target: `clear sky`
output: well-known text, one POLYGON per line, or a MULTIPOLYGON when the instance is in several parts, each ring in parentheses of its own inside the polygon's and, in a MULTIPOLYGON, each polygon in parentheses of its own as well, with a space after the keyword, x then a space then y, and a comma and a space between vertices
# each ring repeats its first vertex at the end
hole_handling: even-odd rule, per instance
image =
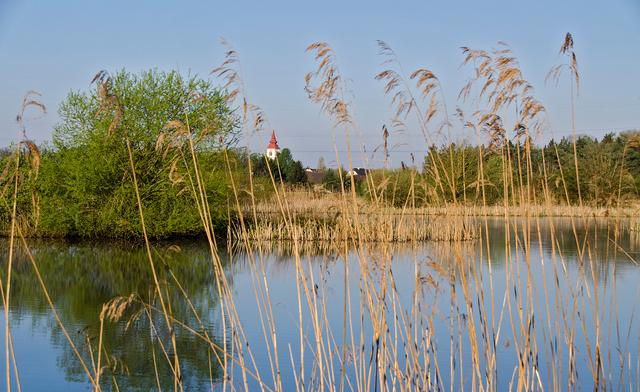
MULTIPOLYGON (((248 1, 66 1, 0 0, 0 145, 6 145, 19 138, 15 118, 25 91, 39 90, 49 112, 44 118, 30 122, 30 137, 38 141, 49 140, 59 103, 71 89, 89 89, 89 81, 98 70, 176 69, 205 77, 222 61, 224 52, 218 37, 225 36, 239 51, 249 98, 266 110, 282 147, 290 147, 295 157, 312 166, 323 155, 329 165, 335 160, 329 122, 305 96, 303 75, 313 68, 312 58, 304 51, 309 42, 328 41, 336 50, 343 74, 349 79, 362 138, 356 142, 371 150, 381 143, 381 125, 390 121, 389 101, 373 77, 381 68, 375 40, 384 39, 396 50, 406 70, 424 66, 433 70, 442 81, 450 108, 456 107, 456 96, 470 72, 459 68, 462 60, 460 45, 491 50, 499 40, 509 43, 519 58, 526 78, 536 87, 536 95, 548 107, 551 128, 546 137, 570 135, 569 90, 543 84, 548 69, 559 61, 558 50, 566 31, 573 33, 583 84, 577 104, 577 127, 581 132, 598 136, 609 130, 640 128, 640 0, 420 1, 248 1)), ((407 159, 409 150, 421 161, 426 146, 419 131, 411 128, 404 133, 390 135, 393 165, 407 159)), ((266 144, 271 132, 266 132, 251 144, 255 150, 266 144)), ((470 136, 459 132, 455 137, 462 140, 470 136)))

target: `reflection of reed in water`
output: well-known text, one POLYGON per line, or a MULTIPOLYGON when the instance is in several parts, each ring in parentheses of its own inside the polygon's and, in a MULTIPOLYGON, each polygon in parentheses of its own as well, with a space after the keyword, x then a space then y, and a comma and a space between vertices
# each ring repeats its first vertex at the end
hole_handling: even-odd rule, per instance
POLYGON ((640 249, 640 219, 636 218, 628 219, 627 223, 626 228, 629 234, 631 250, 635 252, 640 249))
MULTIPOLYGON (((134 390, 171 389, 174 383, 173 373, 164 355, 160 342, 166 342, 172 333, 181 352, 182 382, 187 390, 200 390, 208 386, 210 378, 218 379, 222 371, 202 337, 207 334, 213 344, 221 345, 216 330, 220 321, 215 318, 221 300, 209 290, 212 277, 208 250, 199 242, 183 241, 179 245, 167 245, 155 247, 155 255, 164 267, 158 272, 166 287, 166 294, 172 304, 172 316, 181 323, 172 331, 163 323, 152 288, 151 273, 143 250, 139 245, 122 242, 99 243, 95 242, 70 243, 44 240, 31 240, 30 250, 37 258, 40 271, 45 276, 49 293, 56 301, 57 312, 69 325, 70 335, 87 364, 97 357, 98 351, 102 351, 100 367, 102 390, 134 390), (180 284, 189 295, 188 299, 181 293, 180 284)), ((84 375, 78 359, 67 343, 62 331, 43 310, 47 305, 39 288, 33 285, 34 275, 23 248, 17 248, 13 278, 15 283, 13 321, 16 326, 21 318, 31 320, 32 328, 43 328, 50 330, 52 342, 62 349, 57 362, 70 379, 82 379, 84 375)), ((6 251, 7 242, 0 240, 0 251, 6 251)))
POLYGON ((633 228, 635 229, 629 229, 629 235, 631 247, 632 252, 633 251, 637 251, 640 247, 640 230, 633 228))
MULTIPOLYGON (((307 241, 297 244, 297 252, 295 248, 295 244, 291 241, 252 240, 248 245, 250 249, 247 249, 247 244, 236 240, 228 241, 228 248, 233 253, 240 256, 247 253, 261 251, 267 254, 271 254, 278 257, 289 258, 293 256, 298 252, 300 256, 333 256, 343 251, 345 244, 341 243, 326 241, 307 241)), ((349 249, 353 248, 352 244, 347 243, 346 245, 349 249)))
MULTIPOLYGON (((261 251, 267 254, 289 259, 297 254, 304 256, 336 257, 344 254, 345 250, 349 253, 354 253, 360 244, 349 241, 338 242, 326 241, 305 241, 297 244, 297 250, 293 241, 278 241, 256 240, 249 243, 249 251, 244 243, 237 241, 230 241, 228 244, 230 252, 238 256, 253 252, 261 251)), ((367 255, 372 255, 381 253, 398 257, 403 257, 423 251, 435 254, 434 258, 444 263, 452 261, 451 244, 443 241, 435 241, 414 245, 410 243, 392 242, 366 242, 362 248, 367 255)), ((475 247, 475 241, 462 241, 458 245, 467 252, 471 252, 475 247)))

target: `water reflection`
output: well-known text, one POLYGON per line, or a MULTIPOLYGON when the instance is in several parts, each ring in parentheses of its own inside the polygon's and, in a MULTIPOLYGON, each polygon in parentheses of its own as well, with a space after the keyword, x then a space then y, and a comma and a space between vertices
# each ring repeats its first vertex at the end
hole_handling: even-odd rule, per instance
MULTIPOLYGON (((341 344, 346 290, 357 322, 353 333, 366 343, 373 337, 369 319, 361 316, 365 274, 386 307, 390 326, 399 325, 390 309, 396 305, 414 318, 417 329, 432 332, 433 346, 424 356, 439 360, 441 369, 435 387, 462 389, 474 383, 473 354, 469 342, 469 319, 475 322, 478 341, 494 344, 496 366, 483 357, 477 367, 496 378, 496 390, 508 389, 518 360, 514 346, 525 343, 519 324, 535 324, 533 335, 537 377, 546 388, 569 389, 570 367, 576 368, 578 387, 593 388, 589 358, 595 355, 583 342, 593 342, 602 333, 601 351, 609 355, 602 368, 615 369, 617 352, 626 353, 630 365, 622 378, 637 381, 637 325, 633 320, 640 271, 635 260, 640 248, 640 240, 620 222, 603 219, 515 219, 507 221, 493 218, 476 222, 482 233, 479 240, 460 243, 438 242, 415 244, 368 244, 363 249, 342 243, 306 243, 298 245, 300 268, 315 279, 313 290, 325 308, 327 325, 336 348, 341 344), (563 335, 572 330, 577 358, 570 359, 563 335), (596 332, 594 325, 601 322, 607 329, 596 332), (414 315, 409 309, 420 309, 414 315)), ((117 243, 73 243, 29 241, 55 306, 88 364, 91 360, 88 348, 95 350, 99 333, 99 315, 103 304, 115 297, 136 293, 144 303, 153 303, 154 285, 143 246, 117 243)), ((224 267, 258 372, 269 375, 271 355, 265 341, 254 285, 263 278, 268 284, 281 350, 278 358, 282 366, 283 390, 296 389, 290 358, 300 351, 298 335, 301 328, 307 336, 313 335, 308 310, 303 310, 303 326, 298 325, 296 250, 292 243, 252 243, 252 258, 240 246, 221 253, 224 267)), ((24 252, 16 252, 10 313, 14 338, 24 389, 86 389, 88 384, 84 372, 51 313, 24 252)), ((102 342, 110 360, 101 380, 105 389, 137 390, 174 389, 174 378, 165 356, 171 357, 171 347, 159 344, 168 341, 169 332, 159 312, 147 313, 140 303, 133 303, 120 322, 107 324, 102 342)), ((182 241, 177 244, 158 244, 154 250, 160 276, 166 287, 173 317, 200 332, 205 332, 220 346, 223 338, 220 305, 208 245, 200 241, 182 241), (191 305, 174 282, 174 276, 186 293, 191 305)), ((220 388, 222 370, 207 344, 192 332, 178 326, 175 330, 185 390, 220 388)), ((305 351, 307 375, 313 372, 312 350, 305 351)), ((366 344, 358 356, 372 358, 374 345, 366 344)), ((620 377, 609 376, 605 384, 612 388, 621 385, 620 377)), ((7 253, 6 243, 0 244, 1 251, 7 253)), ((259 386, 249 381, 250 388, 259 386)))
MULTIPOLYGON (((81 349, 86 362, 90 364, 89 341, 92 349, 96 350, 100 324, 99 317, 102 305, 114 297, 136 293, 142 302, 150 303, 154 288, 146 253, 141 246, 121 243, 65 243, 45 241, 31 241, 31 246, 47 288, 60 316, 77 346, 81 349)), ((148 390, 157 388, 159 382, 161 389, 174 388, 173 376, 158 342, 168 335, 164 320, 158 312, 146 313, 140 303, 134 303, 123 316, 121 321, 114 323, 106 322, 103 337, 103 345, 106 352, 106 368, 101 380, 108 391, 114 382, 123 390, 148 390), (153 355, 156 359, 158 380, 155 375, 153 355)), ((56 361, 67 380, 86 383, 87 377, 59 327, 53 320, 44 296, 25 253, 18 250, 15 259, 10 313, 13 330, 31 328, 34 332, 44 330, 49 332, 52 346, 61 350, 56 361)), ((198 242, 182 242, 179 249, 168 244, 155 249, 160 279, 172 283, 171 272, 183 284, 189 298, 201 317, 205 328, 214 331, 216 327, 217 292, 211 288, 212 276, 209 248, 198 242)), ((202 389, 220 377, 220 367, 210 355, 209 347, 191 332, 176 327, 176 337, 181 363, 183 382, 187 389, 202 389)), ((195 326, 199 324, 180 291, 170 283, 168 290, 173 316, 188 325, 195 326)), ((39 352, 28 352, 18 357, 18 365, 32 365, 39 352)), ((21 342, 16 341, 18 352, 21 342)))

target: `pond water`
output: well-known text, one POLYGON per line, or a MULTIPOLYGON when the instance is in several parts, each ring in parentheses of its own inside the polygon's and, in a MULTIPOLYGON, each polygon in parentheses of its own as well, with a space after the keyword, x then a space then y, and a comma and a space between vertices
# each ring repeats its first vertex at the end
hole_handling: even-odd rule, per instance
MULTIPOLYGON (((218 251, 234 303, 223 301, 214 277, 209 243, 193 240, 154 244, 153 254, 169 312, 180 323, 174 327, 183 390, 260 389, 270 389, 279 384, 283 390, 330 388, 377 390, 382 383, 402 385, 409 389, 470 389, 478 384, 496 390, 517 389, 519 381, 525 389, 639 389, 639 361, 640 339, 635 305, 640 297, 639 236, 613 220, 525 219, 477 221, 482 237, 473 242, 346 246, 303 246, 297 259, 289 244, 256 244, 251 252, 227 249, 218 251), (211 346, 226 347, 230 357, 238 358, 239 346, 240 341, 248 376, 245 381, 237 359, 225 372, 211 346), (231 331, 232 317, 242 322, 242 331, 231 331), (269 320, 274 321, 277 355, 270 332, 269 320), (313 361, 317 349, 323 350, 322 361, 313 361), (379 355, 385 355, 384 365, 378 370, 379 355), (305 274, 306 294, 299 275, 305 274), (379 325, 384 336, 381 350, 379 325)), ((155 287, 144 246, 118 243, 27 241, 59 318, 87 366, 93 370, 99 340, 103 349, 101 383, 104 390, 174 390, 174 378, 168 359, 173 360, 173 346, 155 292, 155 287), (118 322, 105 322, 100 340, 100 316, 102 305, 115 297, 137 294, 118 322)), ((91 390, 91 383, 48 303, 24 248, 17 248, 13 267, 9 319, 17 369, 10 369, 14 389, 18 373, 22 390, 91 390)), ((5 313, 1 312, 2 354, 4 350, 5 313)), ((6 255, 2 267, 2 279, 6 286, 6 255)), ((4 379, 6 360, 3 354, 0 365, 4 379)), ((4 240, 1 251, 8 255, 8 243, 4 240)))

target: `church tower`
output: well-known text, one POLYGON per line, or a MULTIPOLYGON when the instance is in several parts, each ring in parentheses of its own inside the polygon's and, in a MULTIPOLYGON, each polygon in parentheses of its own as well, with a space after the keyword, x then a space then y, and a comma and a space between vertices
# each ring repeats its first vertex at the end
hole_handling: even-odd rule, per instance
POLYGON ((267 147, 266 154, 267 158, 274 160, 280 152, 280 148, 278 145, 275 133, 275 131, 272 131, 272 135, 269 143, 267 147))

